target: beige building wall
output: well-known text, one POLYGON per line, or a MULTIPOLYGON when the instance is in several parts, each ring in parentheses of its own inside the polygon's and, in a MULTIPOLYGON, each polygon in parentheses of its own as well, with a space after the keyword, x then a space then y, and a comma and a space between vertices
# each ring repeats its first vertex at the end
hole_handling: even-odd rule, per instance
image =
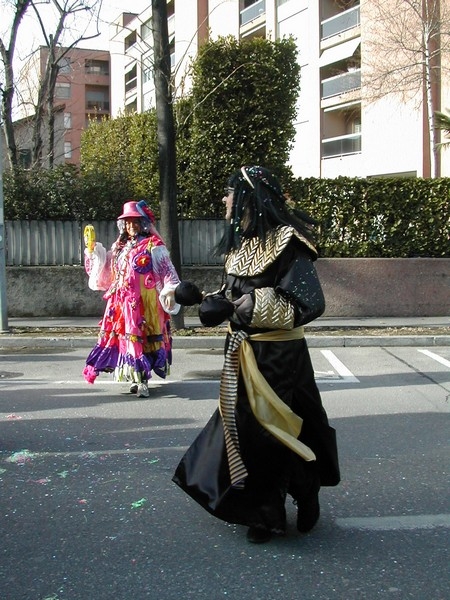
MULTIPOLYGON (((382 41, 384 33, 382 24, 373 20, 371 10, 373 3, 369 0, 338 2, 330 0, 177 0, 168 0, 169 37, 173 42, 173 70, 177 95, 188 92, 190 85, 188 67, 203 39, 229 35, 244 38, 258 35, 273 39, 294 36, 299 50, 298 59, 301 69, 301 89, 297 104, 296 135, 289 159, 295 176, 316 177, 357 176, 362 177, 395 175, 422 176, 427 174, 424 168, 424 154, 427 150, 425 137, 423 106, 412 100, 408 101, 393 94, 376 99, 364 88, 369 62, 370 37, 375 33, 382 41)), ((132 67, 133 63, 142 64, 150 60, 151 51, 137 43, 123 55, 120 51, 126 37, 134 29, 138 34, 140 25, 150 17, 149 9, 129 22, 126 30, 118 30, 111 40, 112 70, 112 114, 116 115, 125 108, 141 111, 154 104, 153 79, 144 82, 139 67, 136 76, 136 88, 133 94, 124 91, 124 76, 132 67)), ((442 157, 442 175, 450 175, 450 149, 442 157)), ((447 79, 442 77, 442 105, 446 106, 445 95, 450 99, 447 79)))

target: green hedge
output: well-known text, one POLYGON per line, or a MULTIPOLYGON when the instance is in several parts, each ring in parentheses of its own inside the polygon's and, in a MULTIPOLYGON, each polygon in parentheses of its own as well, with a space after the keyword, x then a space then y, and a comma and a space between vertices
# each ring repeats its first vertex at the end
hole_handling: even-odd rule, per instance
MULTIPOLYGON (((318 245, 321 257, 450 257, 450 178, 432 179, 366 179, 341 177, 336 179, 301 178, 289 182, 287 188, 299 207, 318 219, 318 245)), ((11 171, 4 174, 4 200, 6 220, 34 219, 39 220, 100 220, 116 219, 126 198, 136 197, 128 182, 88 173, 81 176, 74 167, 65 166, 49 171, 17 171, 15 178, 11 171)), ((202 218, 215 218, 215 214, 205 212, 202 218)))
POLYGON ((321 257, 450 257, 450 178, 430 179, 385 178, 375 179, 346 178, 341 177, 336 179, 299 179, 293 182, 290 190, 299 207, 313 215, 319 222, 319 246, 321 257))

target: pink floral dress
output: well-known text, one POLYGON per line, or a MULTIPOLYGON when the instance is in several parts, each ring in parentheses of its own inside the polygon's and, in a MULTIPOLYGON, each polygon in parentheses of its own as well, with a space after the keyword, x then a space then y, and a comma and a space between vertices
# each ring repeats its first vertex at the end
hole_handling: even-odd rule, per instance
POLYGON ((170 300, 171 294, 180 281, 166 247, 158 235, 152 234, 148 237, 139 236, 129 241, 118 251, 117 241, 108 253, 101 243, 96 243, 93 253, 85 252, 85 267, 89 277, 89 288, 99 290, 107 290, 104 296, 106 306, 97 343, 87 358, 83 374, 87 382, 93 383, 100 372, 114 373, 115 380, 139 383, 148 381, 154 372, 163 379, 167 376, 172 360, 172 340, 170 328, 170 315, 178 312, 180 307, 170 300))

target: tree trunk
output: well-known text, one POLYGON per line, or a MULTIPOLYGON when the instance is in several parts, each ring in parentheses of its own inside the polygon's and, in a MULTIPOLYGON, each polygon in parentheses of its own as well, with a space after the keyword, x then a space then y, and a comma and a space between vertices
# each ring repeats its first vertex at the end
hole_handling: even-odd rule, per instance
POLYGON ((15 87, 15 81, 13 64, 16 45, 17 34, 19 26, 32 0, 22 0, 16 3, 14 17, 9 33, 9 44, 7 48, 2 38, 0 38, 0 53, 3 66, 3 74, 5 85, 4 90, 0 84, 2 99, 1 113, 6 144, 8 161, 11 168, 16 167, 18 163, 17 150, 15 139, 15 133, 12 120, 12 106, 15 87))
POLYGON ((7 82, 7 88, 2 91, 2 105, 3 127, 7 152, 7 157, 10 168, 16 167, 18 163, 17 156, 17 149, 15 141, 15 137, 14 128, 12 122, 12 106, 13 88, 7 82))
POLYGON ((51 48, 51 55, 52 63, 50 69, 50 75, 49 92, 47 98, 48 128, 48 165, 51 170, 54 166, 54 158, 55 154, 54 150, 55 138, 55 119, 54 96, 54 92, 56 85, 56 81, 59 69, 57 64, 55 63, 54 48, 51 48))
MULTIPOLYGON (((154 75, 157 124, 158 153, 160 184, 160 210, 161 214, 160 223, 161 233, 170 253, 172 261, 181 279, 181 258, 177 214, 176 191, 176 165, 175 132, 172 100, 170 54, 167 20, 167 9, 166 0, 152 0, 152 7, 154 50, 154 75)), ((175 327, 179 329, 184 327, 184 317, 181 310, 179 314, 173 318, 175 327)))

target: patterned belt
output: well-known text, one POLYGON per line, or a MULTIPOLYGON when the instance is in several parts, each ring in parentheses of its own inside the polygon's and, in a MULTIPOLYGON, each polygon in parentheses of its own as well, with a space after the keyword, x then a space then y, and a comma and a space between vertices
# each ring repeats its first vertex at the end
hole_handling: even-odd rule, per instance
POLYGON ((244 331, 239 330, 233 332, 230 336, 221 376, 219 407, 223 422, 225 442, 230 472, 231 486, 238 488, 243 488, 245 479, 248 473, 242 460, 240 452, 238 435, 235 417, 235 410, 237 399, 238 380, 239 368, 239 348, 242 341, 249 336, 244 331))
POLYGON ((235 415, 237 399, 239 368, 241 366, 251 408, 257 419, 265 428, 281 442, 307 461, 316 460, 315 456, 311 449, 298 440, 303 420, 297 415, 278 397, 259 371, 251 347, 247 340, 252 339, 260 341, 285 341, 303 338, 303 328, 299 327, 293 330, 283 331, 275 330, 269 333, 249 335, 243 331, 230 331, 229 342, 224 361, 220 385, 219 411, 222 417, 225 442, 232 486, 239 489, 243 488, 248 473, 240 453, 239 441, 235 415))

